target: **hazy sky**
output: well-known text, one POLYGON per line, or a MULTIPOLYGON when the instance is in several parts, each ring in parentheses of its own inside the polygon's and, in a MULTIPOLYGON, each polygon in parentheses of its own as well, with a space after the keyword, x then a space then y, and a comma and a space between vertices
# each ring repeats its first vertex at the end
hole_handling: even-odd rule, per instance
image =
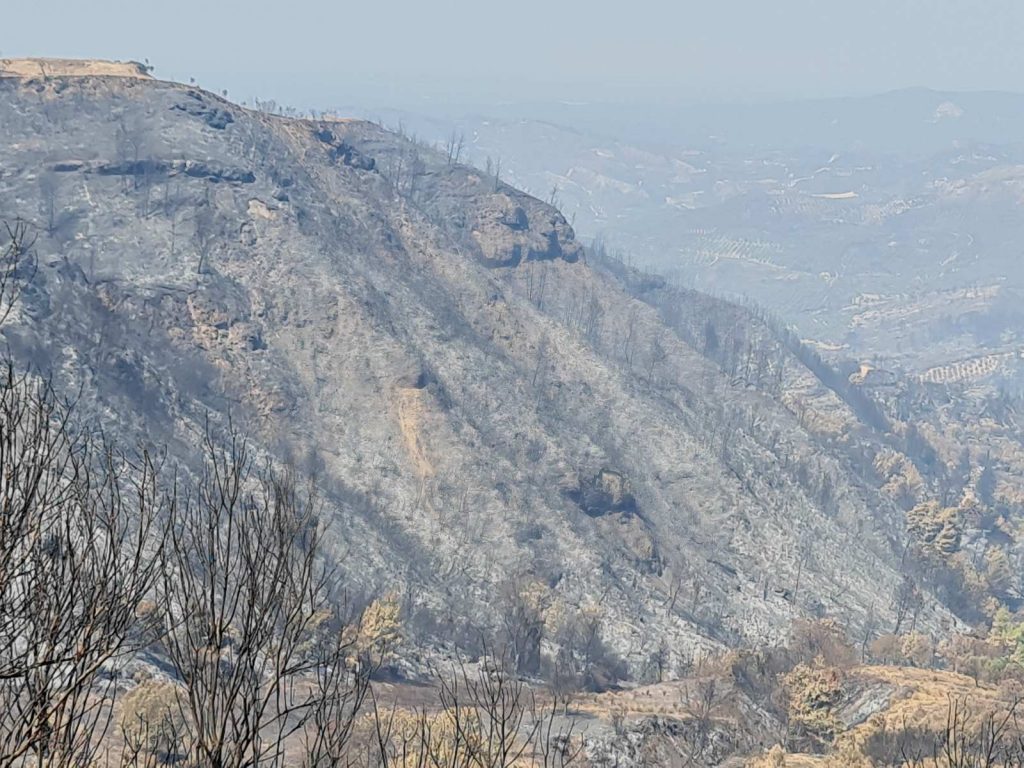
POLYGON ((257 95, 301 108, 324 107, 374 98, 382 104, 416 97, 472 99, 753 99, 865 93, 918 85, 938 88, 1024 90, 1024 2, 1017 0, 684 0, 545 0, 246 0, 4 0, 0 54, 150 59, 158 76, 184 80, 193 75, 205 88, 227 88, 238 100, 257 95))

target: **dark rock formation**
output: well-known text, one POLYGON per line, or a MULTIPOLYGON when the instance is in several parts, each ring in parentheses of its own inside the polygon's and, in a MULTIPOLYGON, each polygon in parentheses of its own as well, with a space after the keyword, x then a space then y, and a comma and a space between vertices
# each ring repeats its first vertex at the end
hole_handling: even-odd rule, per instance
POLYGON ((234 117, 227 109, 207 103, 202 93, 194 90, 189 90, 185 101, 172 105, 171 109, 181 111, 191 116, 199 118, 208 126, 216 130, 223 130, 234 121, 234 117))

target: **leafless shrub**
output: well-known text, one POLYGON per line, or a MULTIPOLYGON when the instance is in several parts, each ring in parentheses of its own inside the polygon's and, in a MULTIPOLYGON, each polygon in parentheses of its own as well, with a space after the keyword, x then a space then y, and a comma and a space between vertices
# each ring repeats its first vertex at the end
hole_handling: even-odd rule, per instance
POLYGON ((161 558, 158 597, 165 630, 164 649, 180 682, 177 704, 185 714, 182 751, 194 764, 234 768, 256 764, 281 765, 289 738, 306 732, 308 765, 333 765, 343 750, 368 684, 369 664, 351 657, 351 640, 342 637, 340 622, 327 597, 333 573, 319 561, 322 532, 317 515, 318 503, 312 488, 300 490, 294 476, 271 467, 257 469, 245 440, 232 431, 221 448, 209 433, 206 439, 207 464, 197 484, 184 496, 161 558))
POLYGON ((28 224, 18 219, 15 223, 5 222, 0 237, 0 325, 6 322, 26 285, 31 282, 37 268, 37 261, 33 246, 35 241, 28 224))
POLYGON ((465 138, 463 133, 458 133, 454 128, 446 141, 444 150, 446 155, 447 165, 459 165, 464 146, 465 138))
POLYGON ((435 715, 424 709, 404 718, 397 708, 382 712, 374 701, 376 755, 371 756, 371 764, 382 766, 446 766, 450 768, 511 768, 522 764, 544 768, 568 768, 582 759, 584 744, 574 733, 575 723, 560 711, 557 702, 543 703, 519 680, 507 671, 511 665, 505 660, 487 659, 474 670, 459 662, 449 672, 437 674, 439 710, 435 715))
POLYGON ((1012 768, 1024 767, 1024 742, 1018 722, 1019 701, 1014 701, 1000 711, 975 712, 965 698, 949 697, 945 726, 928 740, 910 728, 904 728, 897 754, 879 756, 879 760, 889 760, 881 764, 906 766, 913 768, 1012 768))
POLYGON ((148 642, 149 615, 145 601, 155 577, 155 557, 161 545, 154 526, 169 502, 158 490, 156 465, 147 454, 135 466, 86 432, 74 429, 69 406, 61 402, 48 382, 17 374, 10 363, 4 366, 0 383, 0 649, 0 765, 33 758, 48 766, 82 765, 92 760, 110 726, 117 670, 128 654, 148 642))

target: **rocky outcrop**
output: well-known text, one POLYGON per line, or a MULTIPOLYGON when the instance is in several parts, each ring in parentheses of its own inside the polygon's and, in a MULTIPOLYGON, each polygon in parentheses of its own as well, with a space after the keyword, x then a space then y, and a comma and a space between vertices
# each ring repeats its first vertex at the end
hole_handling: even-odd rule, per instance
POLYGON ((376 161, 371 157, 367 156, 345 141, 338 138, 332 130, 325 126, 321 126, 314 130, 314 136, 321 142, 329 147, 329 156, 332 160, 339 161, 350 167, 360 170, 373 171, 376 167, 376 161))
POLYGON ((629 515, 637 513, 637 505, 629 481, 623 474, 604 467, 593 477, 582 480, 579 486, 570 493, 570 497, 579 504, 585 513, 592 517, 599 517, 614 513, 629 515))
POLYGON ((560 259, 571 263, 579 260, 582 250, 564 217, 555 210, 530 204, 521 193, 503 190, 483 197, 476 208, 470 225, 472 234, 479 247, 482 263, 491 267, 513 267, 528 261, 550 261, 560 259))
POLYGON ((848 378, 849 383, 858 386, 866 388, 883 388, 895 387, 899 385, 899 378, 894 372, 877 368, 866 363, 861 363, 858 371, 851 374, 848 378))
POLYGON ((374 170, 396 188, 407 194, 410 200, 459 241, 460 246, 486 267, 513 268, 526 263, 539 261, 575 263, 582 258, 583 250, 566 218, 555 208, 474 169, 445 161, 437 155, 410 141, 396 140, 374 125, 358 121, 333 121, 315 128, 314 137, 328 148, 328 157, 360 170, 374 170))
POLYGON ((217 105, 208 103, 201 92, 193 90, 188 90, 186 99, 179 103, 172 105, 171 109, 181 111, 189 115, 200 119, 208 126, 217 130, 224 130, 229 125, 234 122, 234 118, 230 111, 217 105))
POLYGON ((253 184, 256 179, 254 172, 243 168, 225 166, 214 162, 185 160, 163 161, 146 159, 144 160, 120 161, 90 165, 75 163, 59 163, 54 166, 55 171, 59 169, 65 172, 72 170, 81 170, 107 176, 127 176, 146 177, 161 176, 170 177, 180 174, 194 178, 203 179, 216 183, 230 183, 253 184))

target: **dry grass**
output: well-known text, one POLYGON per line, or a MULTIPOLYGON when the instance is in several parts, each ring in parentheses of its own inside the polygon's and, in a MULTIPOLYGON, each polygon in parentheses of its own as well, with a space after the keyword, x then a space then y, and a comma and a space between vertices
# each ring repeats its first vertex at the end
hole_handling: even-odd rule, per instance
POLYGON ((615 691, 598 694, 582 694, 575 699, 572 706, 577 711, 601 718, 608 719, 617 712, 629 717, 659 716, 674 717, 685 717, 687 713, 684 706, 685 692, 683 683, 672 682, 652 685, 621 691, 615 691))
MULTIPOLYGON (((881 714, 887 727, 898 729, 903 723, 928 729, 937 730, 945 726, 950 699, 967 700, 974 710, 997 709, 1002 703, 997 689, 988 685, 976 685, 972 678, 952 672, 893 666, 872 666, 862 668, 857 676, 866 683, 880 683, 897 689, 900 693, 881 714)), ((868 723, 857 728, 871 727, 868 723)))
MULTIPOLYGON (((889 691, 888 702, 881 711, 840 735, 833 754, 824 756, 799 753, 786 754, 783 765, 788 768, 836 768, 863 759, 859 749, 881 730, 898 733, 907 728, 940 733, 946 725, 950 699, 966 701, 973 712, 994 711, 1005 705, 994 686, 976 686, 972 678, 950 672, 892 666, 864 666, 850 672, 849 686, 860 690, 861 695, 871 696, 873 688, 879 696, 889 691)), ((766 765, 767 754, 751 760, 750 765, 766 765)))
POLYGON ((122 77, 140 79, 151 79, 144 66, 137 62, 127 62, 95 60, 58 59, 40 58, 23 58, 19 59, 0 59, 0 77, 33 78, 86 76, 122 77))
POLYGON ((785 768, 819 768, 825 765, 826 759, 820 756, 800 754, 786 755, 785 768))
MULTIPOLYGON (((884 700, 880 711, 841 734, 838 740, 851 745, 862 745, 881 729, 898 734, 904 727, 939 733, 945 727, 950 699, 966 701, 972 712, 980 714, 1007 706, 999 690, 990 685, 976 685, 972 678, 951 672, 896 666, 863 666, 850 670, 844 685, 855 698, 884 700)), ((690 680, 645 686, 629 690, 578 696, 571 705, 571 709, 606 721, 617 715, 626 719, 659 716, 685 720, 694 717, 691 701, 698 681, 690 680)), ((724 680, 718 679, 720 689, 713 715, 715 722, 734 722, 737 727, 743 727, 742 718, 737 716, 732 687, 724 680)), ((834 768, 842 763, 842 757, 796 753, 785 755, 785 768, 834 768)), ((750 757, 754 765, 764 754, 750 757)))

